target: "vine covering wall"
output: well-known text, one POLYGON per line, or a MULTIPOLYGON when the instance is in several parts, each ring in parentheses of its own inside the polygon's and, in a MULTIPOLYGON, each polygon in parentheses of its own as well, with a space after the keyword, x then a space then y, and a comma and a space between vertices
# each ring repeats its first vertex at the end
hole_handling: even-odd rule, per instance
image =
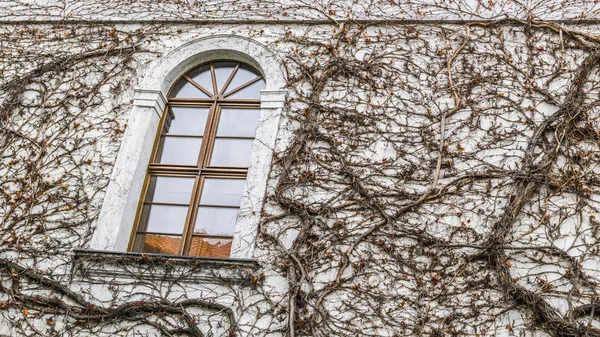
MULTIPOLYGON (((156 22, 159 11, 141 10, 153 20, 133 23, 95 23, 81 15, 70 23, 64 9, 55 23, 20 22, 14 14, 0 26, 0 213, 2 245, 0 249, 0 332, 8 336, 568 336, 598 336, 599 296, 600 183, 599 42, 597 24, 553 21, 559 12, 593 17, 594 6, 511 2, 513 16, 497 18, 490 14, 502 4, 478 2, 466 7, 448 3, 391 2, 352 6, 295 2, 282 11, 261 7, 264 18, 292 17, 289 22, 201 22, 156 22), (232 33, 257 39, 281 56, 290 93, 284 113, 256 243, 258 263, 215 264, 197 260, 102 254, 74 254, 72 249, 88 247, 131 105, 132 91, 150 63, 166 51, 190 39, 220 33, 232 33), (371 13, 385 13, 408 8, 470 18, 463 22, 418 22, 358 21, 371 13), (302 24, 303 17, 323 21, 302 24), (486 20, 477 21, 485 8, 486 20)), ((192 16, 193 2, 160 4, 192 16)), ((49 7, 32 3, 33 18, 52 18, 49 7)), ((134 2, 121 9, 138 8, 146 2, 134 2)))

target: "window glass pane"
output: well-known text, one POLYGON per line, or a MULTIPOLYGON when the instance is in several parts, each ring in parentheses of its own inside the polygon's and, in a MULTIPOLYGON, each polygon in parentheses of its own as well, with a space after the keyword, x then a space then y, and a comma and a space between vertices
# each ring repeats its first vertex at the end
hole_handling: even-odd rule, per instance
POLYGON ((170 112, 165 123, 165 132, 169 134, 186 135, 194 135, 203 136, 208 115, 208 108, 198 108, 176 107, 171 107, 170 112))
POLYGON ((181 237, 175 236, 160 235, 142 234, 138 234, 135 241, 134 246, 134 250, 138 252, 148 253, 165 254, 179 254, 179 250, 181 243, 181 237))
POLYGON ((223 108, 220 114, 218 127, 216 135, 219 136, 229 136, 250 137, 254 137, 260 113, 260 109, 247 109, 223 108))
POLYGON ((230 83, 228 86, 227 91, 228 92, 237 88, 261 75, 257 73, 253 70, 247 66, 241 65, 230 83))
POLYGON ((192 191, 195 179, 193 178, 168 177, 160 176, 152 176, 149 183, 147 201, 171 203, 189 204, 192 191))
POLYGON ((171 137, 163 136, 159 145, 159 155, 156 161, 164 164, 187 165, 197 165, 198 158, 201 146, 202 138, 171 137))
POLYGON ((212 82, 210 68, 210 64, 206 64, 189 72, 188 76, 197 83, 209 92, 214 92, 212 82))
POLYGON ((233 179, 211 178, 204 178, 200 203, 202 205, 213 205, 236 206, 240 206, 240 200, 243 194, 246 180, 244 179, 233 179))
POLYGON ((137 231, 146 232, 153 232, 175 234, 182 234, 187 213, 188 207, 184 206, 175 206, 153 205, 144 205, 144 211, 142 215, 142 219, 143 221, 137 231), (146 224, 143 227, 142 224, 146 224))
POLYGON ((253 140, 243 139, 219 139, 215 139, 213 151, 210 162, 210 166, 237 167, 248 167, 251 153, 253 140))
POLYGON ((215 74, 218 91, 221 92, 223 87, 236 65, 236 63, 232 62, 216 62, 215 64, 214 62, 215 74))
POLYGON ((232 243, 232 239, 220 239, 196 237, 193 237, 189 253, 189 255, 196 256, 217 257, 222 258, 226 258, 230 256, 230 254, 232 243))
POLYGON ((185 98, 209 98, 207 95, 186 80, 182 78, 176 85, 171 92, 170 97, 185 98))
POLYGON ((265 81, 261 79, 247 87, 233 94, 226 97, 228 99, 260 99, 260 90, 265 89, 265 81))
POLYGON ((235 228, 235 224, 238 211, 238 208, 201 207, 199 207, 194 230, 194 234, 199 234, 222 235, 233 236, 235 228))

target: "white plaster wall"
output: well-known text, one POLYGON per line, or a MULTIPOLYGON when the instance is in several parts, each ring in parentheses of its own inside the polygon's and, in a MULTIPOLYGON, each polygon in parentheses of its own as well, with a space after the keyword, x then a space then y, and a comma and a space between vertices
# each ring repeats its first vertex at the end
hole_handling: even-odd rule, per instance
MULTIPOLYGON (((267 276, 263 286, 273 298, 274 306, 284 303, 288 287, 287 280, 274 270, 269 252, 255 247, 256 226, 259 220, 265 191, 272 193, 276 176, 268 178, 273 150, 280 152, 287 148, 295 126, 286 116, 290 112, 285 109, 284 73, 277 58, 265 50, 274 50, 284 56, 290 46, 274 46, 271 42, 283 33, 287 27, 281 26, 267 28, 264 36, 252 35, 263 26, 245 27, 234 27, 237 33, 229 37, 220 34, 232 31, 232 25, 209 27, 196 28, 176 37, 169 35, 152 47, 163 54, 159 60, 140 72, 148 74, 135 89, 133 106, 129 113, 128 126, 120 147, 119 152, 90 247, 102 250, 125 250, 135 215, 159 117, 163 110, 165 102, 164 94, 176 78, 195 65, 210 60, 232 57, 251 64, 262 70, 267 81, 267 88, 262 94, 260 125, 257 131, 257 140, 254 144, 246 191, 236 229, 232 257, 255 257, 261 261, 263 270, 267 276), (253 36, 258 42, 249 41, 248 36, 253 36)), ((229 302, 230 289, 206 280, 186 280, 182 286, 174 291, 160 287, 152 289, 155 280, 141 282, 146 284, 128 284, 126 292, 133 290, 150 294, 161 294, 173 300, 183 296, 200 297, 212 296, 226 305, 237 306, 242 304, 229 302)), ((271 309, 260 296, 247 289, 236 289, 240 297, 248 299, 247 308, 238 312, 240 321, 244 323, 246 336, 280 335, 286 322, 266 313, 260 320, 256 320, 256 311, 267 312, 271 309)), ((361 155, 366 162, 391 157, 395 150, 389 147, 395 144, 378 141, 365 153, 361 155)), ((74 287, 84 289, 101 298, 107 294, 108 285, 89 285, 89 279, 82 278, 73 280, 74 287)), ((285 219, 275 223, 272 230, 286 232, 285 246, 290 248, 295 237, 293 220, 285 219)), ((498 335, 509 335, 503 328, 503 323, 521 319, 519 315, 510 313, 500 319, 498 325, 498 335)), ((431 222, 435 224, 435 213, 452 222, 449 208, 431 208, 431 222)), ((319 274, 317 270, 316 284, 331 280, 335 275, 326 272, 319 274)), ((556 242, 567 249, 573 241, 568 238, 569 231, 566 227, 564 236, 556 242)), ((556 107, 541 105, 536 117, 540 118, 556 107)), ((443 237, 447 232, 447 227, 431 227, 433 234, 443 237)), ((407 116, 399 124, 419 123, 419 117, 407 116)), ((328 305, 333 308, 339 305, 338 299, 326 298, 328 305)), ((266 213, 276 213, 282 210, 267 205, 266 213)), ((522 276, 521 272, 527 273, 527 269, 514 268, 515 276, 522 276)), ((327 27, 322 29, 320 38, 324 40, 328 38, 327 27)), ((573 201, 566 198, 555 203, 566 205, 573 201)), ((300 26, 292 28, 298 33, 307 28, 300 26)), ((438 102, 441 107, 448 103, 446 97, 438 102)), ((422 219, 409 220, 417 227, 422 219)), ((348 313, 334 311, 335 315, 342 317, 348 313)), ((461 163, 461 169, 469 168, 470 163, 461 163)), ((594 261, 584 261, 595 269, 594 261)), ((425 186, 407 186, 419 190, 425 186)), ((457 114, 454 118, 459 120, 465 116, 457 114)), ((101 283, 104 279, 99 277, 95 280, 101 283)), ((435 42, 436 37, 432 36, 430 40, 435 42)), ((108 153, 114 149, 103 149, 108 153)), ((448 314, 441 310, 439 315, 448 314)), ((505 117, 513 116, 509 112, 505 117)), ((307 197, 316 197, 308 193, 307 197)), ((474 197, 470 202, 478 201, 474 197)), ((514 148, 515 153, 521 149, 514 148)), ((380 275, 374 279, 385 277, 380 275)))

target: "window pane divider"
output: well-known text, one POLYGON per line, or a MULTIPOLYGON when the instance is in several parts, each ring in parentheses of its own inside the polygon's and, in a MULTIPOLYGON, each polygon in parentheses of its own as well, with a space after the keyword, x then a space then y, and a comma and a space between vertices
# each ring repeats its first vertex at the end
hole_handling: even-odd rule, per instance
POLYGON ((233 236, 221 235, 202 234, 201 234, 195 234, 192 236, 196 237, 207 238, 224 239, 233 239, 233 236))
POLYGON ((223 95, 224 99, 225 98, 249 86, 262 79, 261 75, 247 82, 239 87, 232 90, 223 95))
POLYGON ((202 138, 205 136, 203 135, 190 135, 172 134, 163 134, 165 135, 161 135, 161 137, 172 137, 189 138, 202 138))
POLYGON ((209 109, 212 105, 214 101, 213 99, 197 99, 175 98, 169 98, 169 107, 173 108, 202 108, 209 109))
POLYGON ((218 139, 232 139, 249 140, 254 140, 255 138, 256 137, 238 136, 217 136, 217 135, 213 138, 218 139))
POLYGON ((214 135, 216 134, 218 126, 218 122, 220 117, 220 106, 215 102, 210 110, 205 133, 208 136, 203 139, 201 152, 200 157, 198 162, 198 166, 202 168, 208 166, 212 155, 212 149, 214 146, 214 135))
POLYGON ((210 174, 225 175, 241 175, 245 176, 247 174, 248 168, 232 167, 206 167, 202 169, 202 173, 200 174, 206 175, 210 174))
POLYGON ((236 73, 240 66, 240 65, 238 62, 229 77, 224 84, 223 87, 219 93, 220 95, 224 95, 223 94, 229 85, 236 73))
POLYGON ((163 166, 151 165, 148 169, 148 174, 159 175, 165 175, 179 177, 186 177, 199 175, 200 169, 196 167, 185 167, 163 166))
POLYGON ((240 206, 228 205, 223 205, 205 204, 198 204, 198 207, 206 207, 223 208, 240 208, 240 206))
MULTIPOLYGON (((198 210, 196 206, 188 208, 188 217, 184 226, 183 239, 183 243, 181 247, 180 255, 188 255, 192 242, 193 231, 194 229, 198 210)), ((200 198, 203 187, 204 182, 204 178, 201 176, 196 179, 191 200, 189 205, 198 205, 200 202, 200 198)))
POLYGON ((142 231, 137 231, 137 234, 150 235, 156 235, 171 236, 180 237, 183 235, 179 234, 176 234, 160 232, 142 231))
POLYGON ((185 106, 206 103, 211 103, 215 102, 224 106, 231 106, 247 104, 254 104, 260 107, 260 100, 250 99, 226 99, 228 98, 220 99, 212 99, 208 98, 204 99, 182 98, 169 98, 169 103, 175 103, 172 105, 181 106, 185 106))
POLYGON ((177 203, 156 202, 153 201, 144 202, 144 205, 149 205, 168 206, 174 206, 185 207, 189 207, 189 204, 177 203))
POLYGON ((209 99, 214 95, 211 93, 203 87, 188 76, 186 75, 182 76, 190 83, 200 90, 209 97, 205 99, 209 99))
POLYGON ((213 88, 213 92, 214 94, 210 96, 214 96, 218 95, 218 89, 217 84, 215 71, 214 64, 213 62, 210 62, 210 69, 212 82, 213 88))

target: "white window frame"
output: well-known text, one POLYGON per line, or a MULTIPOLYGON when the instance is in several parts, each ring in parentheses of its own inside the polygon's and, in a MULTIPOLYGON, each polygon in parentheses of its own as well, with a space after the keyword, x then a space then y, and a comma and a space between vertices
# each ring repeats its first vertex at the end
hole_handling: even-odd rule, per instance
POLYGON ((174 49, 155 62, 150 68, 140 87, 134 90, 134 100, 127 126, 120 148, 90 245, 90 249, 112 251, 127 251, 135 220, 145 178, 161 116, 166 106, 166 94, 177 79, 189 70, 203 63, 216 60, 233 60, 249 64, 261 72, 266 82, 266 88, 261 91, 261 111, 247 176, 246 186, 237 220, 230 258, 253 258, 257 229, 266 189, 267 181, 281 114, 287 93, 281 64, 275 54, 260 43, 252 39, 233 35, 216 35, 190 41, 174 49))

